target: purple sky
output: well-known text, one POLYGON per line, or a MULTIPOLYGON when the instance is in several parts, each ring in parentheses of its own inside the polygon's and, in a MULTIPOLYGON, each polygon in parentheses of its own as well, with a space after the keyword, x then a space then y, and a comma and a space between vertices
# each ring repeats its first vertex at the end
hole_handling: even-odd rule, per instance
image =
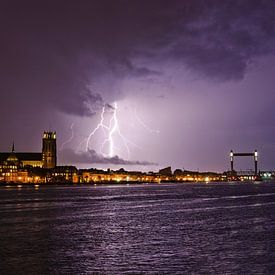
MULTIPOLYGON (((156 170, 167 165, 177 168, 224 171, 229 168, 228 152, 232 149, 236 151, 259 151, 259 169, 274 169, 275 157, 275 108, 275 2, 271 0, 226 0, 178 0, 145 0, 29 1, 1 1, 0 14, 0 95, 0 151, 9 151, 14 139, 17 151, 40 151, 42 131, 50 129, 56 130, 58 138, 58 164, 74 164, 80 167, 103 167, 151 170, 156 170), (105 105, 104 126, 86 141, 100 121, 102 109, 105 105)), ((252 158, 236 161, 236 169, 253 168, 252 158)))

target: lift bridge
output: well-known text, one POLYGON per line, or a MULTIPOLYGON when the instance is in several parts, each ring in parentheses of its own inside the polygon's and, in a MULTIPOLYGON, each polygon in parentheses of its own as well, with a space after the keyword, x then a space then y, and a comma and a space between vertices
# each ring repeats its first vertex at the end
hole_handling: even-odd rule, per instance
POLYGON ((231 150, 230 153, 231 172, 233 173, 234 171, 234 157, 253 157, 254 161, 254 175, 257 176, 258 174, 258 153, 256 149, 254 152, 250 153, 236 153, 232 151, 234 150, 231 150))

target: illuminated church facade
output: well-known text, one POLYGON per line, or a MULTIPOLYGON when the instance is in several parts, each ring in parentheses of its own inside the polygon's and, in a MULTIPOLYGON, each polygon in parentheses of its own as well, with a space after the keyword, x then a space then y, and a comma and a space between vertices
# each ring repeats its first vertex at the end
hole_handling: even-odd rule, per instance
POLYGON ((38 167, 47 169, 51 169, 56 167, 57 163, 57 155, 56 136, 56 132, 47 131, 49 132, 44 132, 42 140, 42 152, 15 152, 14 143, 11 152, 0 152, 0 165, 3 170, 6 167, 13 167, 22 168, 30 166, 33 167, 38 167))

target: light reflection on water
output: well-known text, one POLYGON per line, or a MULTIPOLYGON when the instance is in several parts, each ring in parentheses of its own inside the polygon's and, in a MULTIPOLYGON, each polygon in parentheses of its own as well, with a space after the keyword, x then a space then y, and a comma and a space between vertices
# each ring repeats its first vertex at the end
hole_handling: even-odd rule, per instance
POLYGON ((31 187, 13 188, 0 187, 0 260, 1 274, 52 274, 115 273, 120 274, 124 272, 167 273, 244 273, 271 273, 275 268, 274 236, 275 226, 275 183, 259 184, 228 184, 173 184, 101 186, 41 186, 37 189, 31 187))

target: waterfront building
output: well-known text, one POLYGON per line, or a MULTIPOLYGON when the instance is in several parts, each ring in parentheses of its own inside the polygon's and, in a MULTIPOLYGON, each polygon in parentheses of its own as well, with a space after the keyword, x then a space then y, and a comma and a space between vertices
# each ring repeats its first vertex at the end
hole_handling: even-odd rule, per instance
MULTIPOLYGON (((14 144, 13 147, 12 151, 13 155, 13 158, 16 158, 16 163, 21 166, 24 167, 30 167, 28 166, 34 167, 53 168, 55 167, 57 163, 56 142, 56 132, 44 132, 42 142, 42 152, 15 152, 14 148, 14 144)), ((11 152, 0 152, 0 164, 4 164, 4 162, 8 160, 11 156, 11 152)))
POLYGON ((48 182, 63 183, 79 183, 79 179, 78 170, 75 166, 57 166, 53 169, 51 169, 48 182))
POLYGON ((22 182, 27 181, 28 175, 27 171, 23 169, 23 165, 22 164, 19 160, 14 151, 14 144, 13 144, 11 153, 9 153, 9 155, 0 165, 0 181, 11 182, 22 182))
POLYGON ((0 152, 0 182, 20 182, 31 183, 46 182, 46 173, 42 170, 52 169, 56 167, 57 160, 56 153, 56 132, 44 132, 42 142, 42 152, 15 152, 15 148, 13 144, 11 152, 0 152))
POLYGON ((55 168, 57 164, 56 141, 56 132, 44 132, 43 138, 42 141, 42 167, 47 169, 54 168, 55 168))
POLYGON ((164 176, 168 175, 166 176, 172 175, 172 171, 171 166, 164 168, 159 170, 159 174, 162 175, 166 175, 164 176))

